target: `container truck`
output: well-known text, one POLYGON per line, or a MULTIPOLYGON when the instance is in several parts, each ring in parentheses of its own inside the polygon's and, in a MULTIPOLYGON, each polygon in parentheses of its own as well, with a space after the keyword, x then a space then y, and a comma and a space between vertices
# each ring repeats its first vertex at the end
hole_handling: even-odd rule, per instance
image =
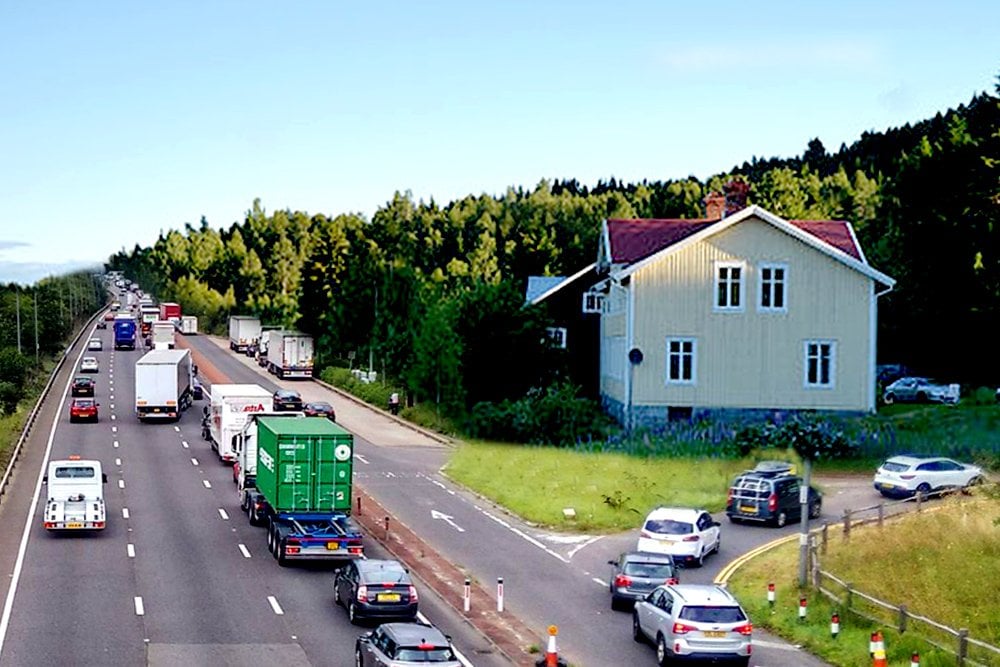
POLYGON ((280 565, 299 560, 343 561, 363 557, 362 535, 351 517, 353 438, 349 432, 327 419, 267 415, 255 417, 245 429, 241 440, 241 455, 247 462, 251 447, 256 447, 256 466, 253 477, 245 470, 241 493, 241 506, 248 514, 252 525, 267 525, 267 546, 280 565))
POLYGON ((134 319, 127 315, 117 314, 113 323, 114 331, 114 350, 134 350, 136 343, 136 324, 134 319))
POLYGON ((190 351, 186 349, 152 350, 137 361, 135 367, 135 411, 140 422, 149 419, 179 419, 183 411, 190 407, 193 397, 193 381, 190 351))
POLYGON ((313 363, 314 345, 312 336, 294 331, 271 332, 268 338, 267 361, 267 367, 269 372, 276 375, 280 378, 311 378, 313 374, 313 363))
POLYGON ((174 349, 174 336, 175 328, 173 323, 168 321, 155 321, 152 326, 152 347, 157 350, 162 349, 174 349))
POLYGON ((245 353, 248 344, 260 337, 261 327, 259 318, 252 316, 231 316, 229 322, 229 341, 230 349, 238 352, 245 353))
POLYGON ((271 411, 271 392, 256 384, 213 384, 211 394, 211 405, 205 407, 206 424, 202 435, 208 440, 223 462, 235 463, 236 457, 235 441, 252 415, 271 411))
POLYGON ((100 462, 96 460, 84 460, 74 455, 65 460, 50 461, 43 481, 47 486, 47 499, 43 513, 43 527, 49 531, 92 530, 103 530, 106 526, 106 510, 103 495, 103 484, 107 481, 100 462))
POLYGON ((197 317, 188 315, 181 316, 180 327, 180 332, 184 335, 195 335, 198 331, 198 321, 197 317))
POLYGON ((181 320, 181 307, 179 304, 171 302, 162 302, 159 306, 159 320, 172 322, 181 320))

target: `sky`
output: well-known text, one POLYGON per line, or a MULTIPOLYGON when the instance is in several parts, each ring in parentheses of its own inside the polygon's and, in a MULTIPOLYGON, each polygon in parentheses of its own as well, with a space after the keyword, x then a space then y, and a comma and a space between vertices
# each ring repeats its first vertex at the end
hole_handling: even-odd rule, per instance
POLYGON ((397 191, 442 204, 469 194, 501 194, 510 186, 532 188, 542 179, 625 180, 707 179, 752 158, 800 156, 816 136, 832 152, 864 133, 917 122, 968 101, 980 91, 995 93, 1000 67, 1000 2, 970 1, 715 2, 574 0, 481 2, 438 0, 420 2, 258 1, 85 2, 34 0, 0 3, 0 282, 32 283, 45 276, 100 264, 120 249, 151 245, 162 232, 205 220, 219 229, 241 220, 257 197, 267 211, 287 209, 334 215, 353 211, 369 217, 397 191))

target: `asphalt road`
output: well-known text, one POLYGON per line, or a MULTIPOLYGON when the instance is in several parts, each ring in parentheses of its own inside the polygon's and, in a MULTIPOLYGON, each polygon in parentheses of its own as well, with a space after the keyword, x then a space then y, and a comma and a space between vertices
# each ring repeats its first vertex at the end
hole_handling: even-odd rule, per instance
MULTIPOLYGON (((91 535, 51 535, 41 527, 42 501, 26 512, 27 498, 42 488, 39 452, 27 453, 0 509, 4 526, 2 554, 9 575, 0 638, 0 665, 329 665, 352 665, 354 641, 362 630, 349 624, 345 613, 332 602, 332 568, 325 566, 280 568, 266 551, 264 530, 250 526, 240 511, 230 472, 200 437, 200 404, 175 423, 142 424, 133 417, 133 365, 143 352, 111 351, 111 329, 95 332, 104 340, 105 350, 97 353, 102 369, 96 377, 101 416, 98 424, 69 424, 67 394, 69 371, 48 400, 52 426, 39 424, 32 437, 32 447, 51 448, 51 459, 76 454, 101 460, 107 473, 108 529, 91 535)), ((490 651, 490 645, 441 600, 426 592, 421 598, 422 612, 454 638, 456 646, 478 665, 500 665, 506 662, 490 651)), ((368 540, 365 547, 369 557, 383 555, 376 542, 368 540)), ((73 351, 73 367, 79 364, 80 348, 73 351)))

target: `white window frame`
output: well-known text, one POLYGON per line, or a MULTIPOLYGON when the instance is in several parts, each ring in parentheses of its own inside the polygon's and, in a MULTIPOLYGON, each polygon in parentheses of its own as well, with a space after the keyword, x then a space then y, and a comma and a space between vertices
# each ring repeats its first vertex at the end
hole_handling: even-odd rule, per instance
POLYGON ((559 349, 567 349, 567 327, 546 327, 546 333, 552 346, 559 349))
POLYGON ((788 311, 788 264, 770 262, 760 264, 758 268, 758 291, 757 308, 759 312, 783 313, 788 311), (774 306, 774 286, 780 282, 782 289, 782 305, 778 307, 774 306), (770 270, 772 275, 769 285, 765 285, 765 279, 764 272, 770 270), (772 305, 764 305, 764 298, 766 293, 770 293, 772 305), (776 270, 782 271, 782 277, 779 282, 773 277, 776 270))
POLYGON ((746 289, 746 279, 747 267, 745 262, 725 261, 727 262, 716 262, 714 266, 714 275, 712 295, 713 310, 717 312, 744 312, 747 294, 746 289), (739 295, 739 303, 735 306, 731 304, 732 291, 731 287, 734 282, 731 278, 726 280, 727 289, 725 294, 729 303, 720 306, 719 299, 719 289, 722 282, 721 274, 723 270, 730 270, 739 269, 738 291, 739 295))
MULTIPOLYGON (((665 352, 666 365, 665 370, 665 384, 669 386, 681 385, 690 386, 696 384, 697 374, 697 339, 693 337, 677 336, 666 337, 665 352), (685 355, 690 355, 690 378, 671 378, 671 361, 674 354, 679 355, 682 361, 685 355), (689 353, 682 349, 676 353, 671 352, 671 345, 674 343, 684 344, 689 343, 691 348, 689 353)), ((683 364, 679 367, 683 369, 683 364)))
POLYGON ((603 309, 604 295, 596 292, 584 292, 582 296, 582 313, 601 313, 603 309))
MULTIPOLYGON (((807 389, 828 390, 834 389, 836 385, 836 358, 837 348, 836 341, 827 339, 812 339, 803 341, 803 387, 807 389), (815 358, 818 362, 822 346, 828 346, 828 383, 810 382, 810 364, 815 358), (817 346, 815 352, 810 348, 817 346)), ((817 368, 818 380, 820 368, 817 368)))

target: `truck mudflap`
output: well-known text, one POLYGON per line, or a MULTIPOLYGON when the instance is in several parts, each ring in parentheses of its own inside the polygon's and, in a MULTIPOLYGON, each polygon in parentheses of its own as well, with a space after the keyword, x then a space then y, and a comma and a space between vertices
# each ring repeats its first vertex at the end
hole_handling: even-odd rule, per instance
POLYGON ((347 560, 363 558, 364 554, 362 535, 347 515, 320 516, 279 514, 275 521, 275 527, 272 531, 272 551, 279 562, 297 560, 347 560))

